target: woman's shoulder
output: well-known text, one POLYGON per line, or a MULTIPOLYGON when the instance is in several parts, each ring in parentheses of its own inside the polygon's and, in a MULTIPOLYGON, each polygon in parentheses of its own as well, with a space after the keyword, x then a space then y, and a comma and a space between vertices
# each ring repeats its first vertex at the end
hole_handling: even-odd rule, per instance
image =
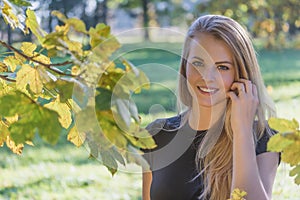
POLYGON ((266 121, 266 125, 262 135, 258 138, 256 145, 256 153, 257 155, 268 151, 267 148, 267 144, 270 138, 277 133, 277 131, 269 127, 268 123, 266 121))
POLYGON ((170 131, 178 129, 180 127, 182 116, 183 115, 179 114, 177 115, 172 117, 166 118, 160 118, 155 120, 149 124, 146 128, 151 134, 154 134, 163 130, 164 131, 170 131))

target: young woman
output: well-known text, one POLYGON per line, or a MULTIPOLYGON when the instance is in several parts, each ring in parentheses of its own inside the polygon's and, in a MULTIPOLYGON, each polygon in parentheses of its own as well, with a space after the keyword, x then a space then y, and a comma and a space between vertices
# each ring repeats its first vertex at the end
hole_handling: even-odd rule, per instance
POLYGON ((150 168, 144 169, 143 178, 143 199, 162 200, 183 200, 196 199, 225 200, 229 198, 233 189, 238 188, 247 192, 246 200, 264 200, 271 199, 273 184, 279 160, 279 154, 274 152, 267 152, 266 147, 268 140, 274 133, 268 126, 266 119, 275 114, 273 104, 266 92, 253 46, 248 33, 235 21, 227 17, 215 15, 207 15, 199 18, 192 24, 188 31, 184 46, 180 69, 179 88, 180 101, 187 107, 186 111, 174 117, 166 119, 159 119, 150 124, 147 128, 154 138, 157 144, 156 149, 146 150, 144 156, 148 162, 150 168))

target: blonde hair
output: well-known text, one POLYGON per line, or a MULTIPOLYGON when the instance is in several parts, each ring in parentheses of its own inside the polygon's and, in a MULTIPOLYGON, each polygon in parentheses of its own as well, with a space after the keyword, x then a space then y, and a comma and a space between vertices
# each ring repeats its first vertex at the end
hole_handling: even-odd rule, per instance
MULTIPOLYGON (((224 16, 216 15, 205 15, 195 20, 188 30, 182 54, 180 69, 179 85, 178 89, 180 101, 190 109, 192 105, 192 97, 187 87, 186 72, 187 60, 191 42, 196 36, 196 34, 203 33, 211 34, 217 39, 224 41, 232 51, 233 55, 233 62, 235 69, 235 81, 241 78, 247 79, 256 85, 258 92, 259 104, 256 115, 256 124, 254 136, 255 144, 259 138, 261 138, 265 130, 271 134, 265 120, 271 116, 275 116, 275 112, 274 103, 268 95, 261 75, 259 66, 250 36, 244 28, 238 23, 232 19, 224 16)), ((198 149, 196 156, 196 162, 199 173, 203 178, 204 184, 204 190, 201 197, 217 200, 225 199, 230 196, 230 192, 232 177, 232 142, 233 136, 230 124, 230 114, 231 102, 228 101, 222 124, 221 133, 217 143, 206 153, 205 157, 203 157, 203 152, 201 152, 208 143, 203 141, 198 149)))

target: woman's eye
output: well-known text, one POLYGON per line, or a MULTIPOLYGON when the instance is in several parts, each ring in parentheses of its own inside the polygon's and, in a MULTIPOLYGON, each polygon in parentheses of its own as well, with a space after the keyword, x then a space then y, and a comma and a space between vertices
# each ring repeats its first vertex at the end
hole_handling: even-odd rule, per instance
POLYGON ((220 65, 216 67, 220 70, 229 70, 229 67, 224 65, 220 65))
POLYGON ((193 64, 193 65, 197 67, 201 67, 205 65, 201 62, 199 61, 195 61, 191 63, 193 64))

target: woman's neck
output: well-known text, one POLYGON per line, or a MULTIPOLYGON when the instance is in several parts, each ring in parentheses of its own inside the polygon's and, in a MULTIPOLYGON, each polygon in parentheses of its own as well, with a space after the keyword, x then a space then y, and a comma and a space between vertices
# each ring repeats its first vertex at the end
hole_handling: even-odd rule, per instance
POLYGON ((223 115, 225 111, 226 107, 226 102, 222 103, 220 103, 214 106, 210 107, 206 107, 197 105, 193 105, 189 113, 189 117, 188 122, 191 128, 195 129, 196 130, 207 130, 213 126, 223 115))

